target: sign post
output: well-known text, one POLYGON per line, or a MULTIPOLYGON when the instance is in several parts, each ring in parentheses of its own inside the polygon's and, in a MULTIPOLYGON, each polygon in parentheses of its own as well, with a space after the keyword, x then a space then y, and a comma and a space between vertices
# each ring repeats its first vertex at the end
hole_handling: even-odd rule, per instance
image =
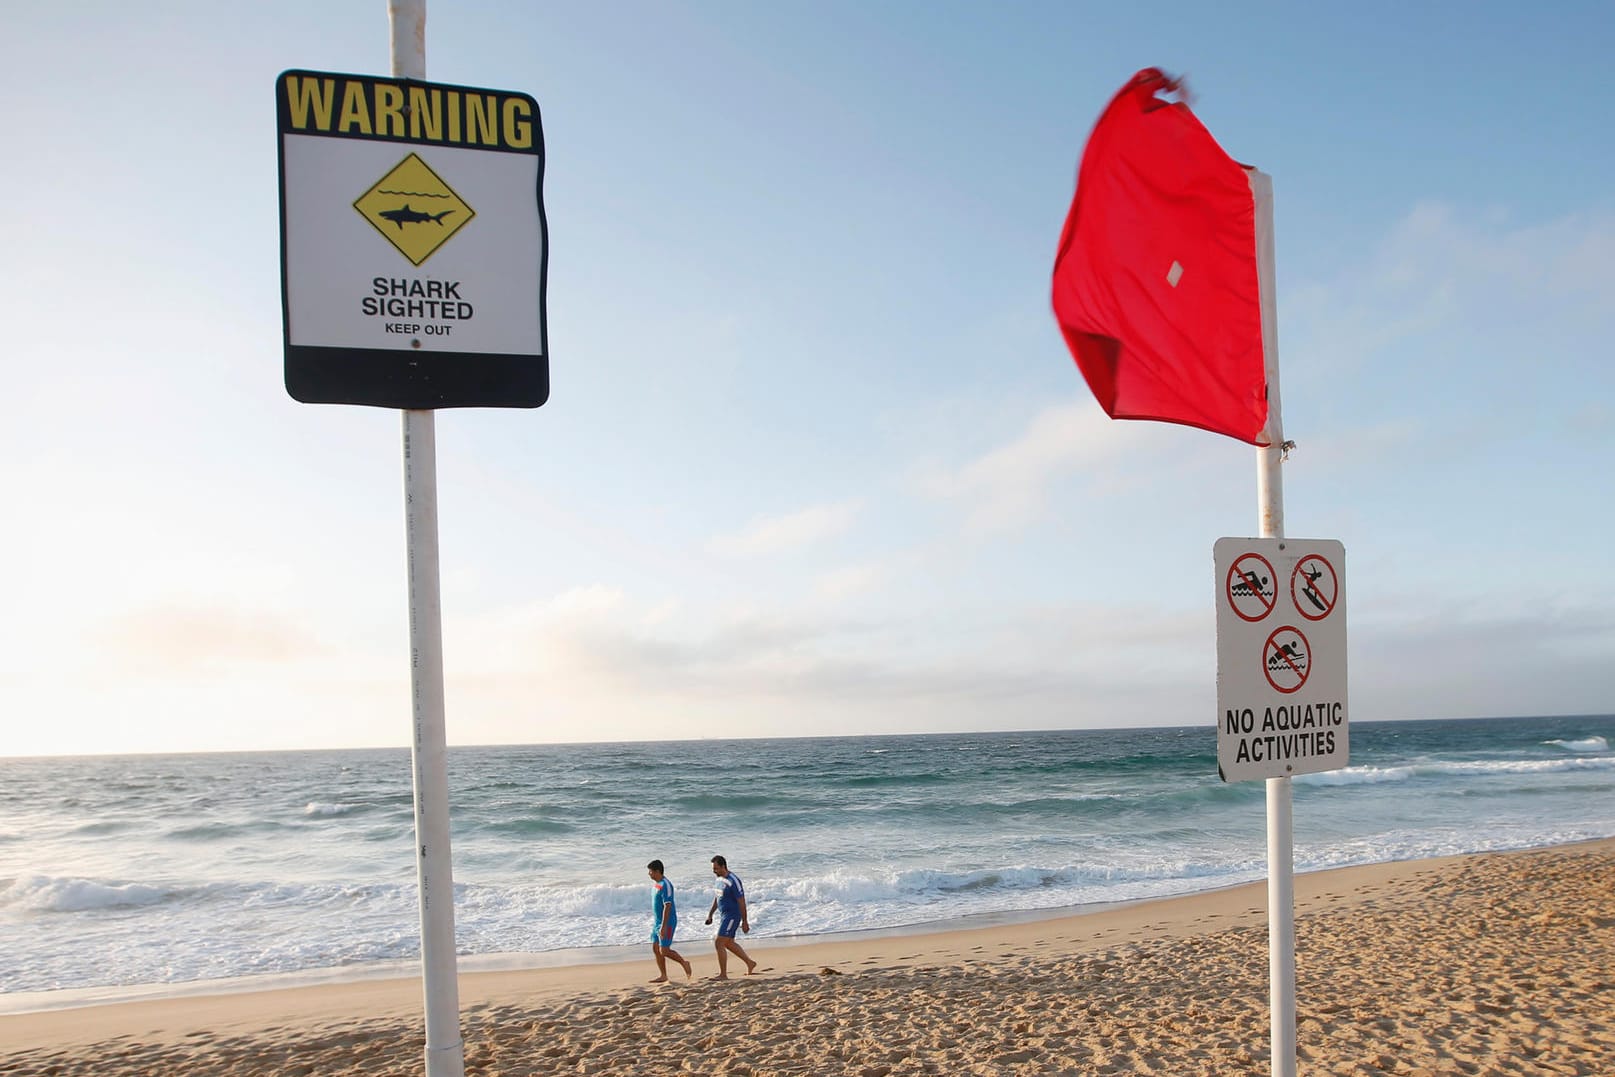
MULTIPOLYGON (((1259 535, 1266 540, 1284 540, 1282 464, 1291 443, 1284 440, 1279 390, 1271 177, 1230 158, 1182 100, 1172 102, 1161 95, 1184 94, 1183 82, 1153 67, 1138 71, 1104 108, 1083 152, 1076 190, 1055 257, 1051 300, 1066 345, 1101 407, 1114 418, 1176 422, 1257 445, 1259 535)), ((1291 764, 1286 770, 1239 774, 1266 779, 1273 1077, 1294 1077, 1296 1070, 1291 764)), ((1303 622, 1317 621, 1296 604, 1295 624, 1271 623, 1263 637, 1240 652, 1273 692, 1286 696, 1299 692, 1314 674, 1296 656, 1311 646, 1303 622)), ((1248 625, 1263 623, 1279 608, 1277 593, 1264 590, 1259 577, 1284 547, 1279 543, 1229 550, 1219 616, 1248 625)), ((1320 590, 1303 588, 1301 594, 1315 613, 1325 601, 1320 590)), ((1344 664, 1339 702, 1344 723, 1344 664)))
MULTIPOLYGON (((1266 778, 1266 818, 1270 984, 1270 1071, 1273 1077, 1296 1077, 1297 1064, 1293 863, 1293 802, 1290 776, 1266 778)), ((1257 479, 1259 535, 1267 539, 1284 537, 1282 466, 1285 456, 1277 342, 1274 212, 1271 176, 1254 169, 1247 171, 1255 210, 1255 241, 1261 305, 1260 312, 1268 406, 1267 421, 1257 451, 1257 479)))
POLYGON ((305 403, 346 403, 402 409, 413 727, 412 753, 425 1018, 426 1077, 464 1077, 464 1048, 459 1022, 445 731, 434 409, 449 407, 539 407, 549 396, 545 293, 548 245, 542 198, 544 151, 538 104, 525 94, 425 82, 425 0, 389 0, 392 78, 292 70, 277 78, 285 383, 290 396, 305 403))
POLYGON ((1224 780, 1262 779, 1266 782, 1271 1062, 1272 1077, 1295 1077, 1297 1070, 1292 775, 1345 767, 1348 761, 1344 576, 1344 550, 1337 541, 1285 541, 1281 467, 1289 446, 1283 434, 1278 365, 1272 180, 1255 168, 1247 172, 1254 204, 1257 265, 1268 410, 1257 453, 1259 539, 1221 539, 1213 549, 1220 591, 1217 604, 1219 773, 1224 780), (1326 588, 1320 562, 1330 565, 1332 587, 1326 588))

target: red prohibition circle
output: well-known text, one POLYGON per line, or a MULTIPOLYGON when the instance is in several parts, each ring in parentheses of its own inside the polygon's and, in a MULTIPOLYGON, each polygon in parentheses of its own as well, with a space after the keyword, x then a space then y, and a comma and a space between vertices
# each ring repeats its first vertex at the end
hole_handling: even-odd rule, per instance
POLYGON ((1290 588, 1293 604, 1302 617, 1315 622, 1323 620, 1332 613, 1338 599, 1339 590, 1338 577, 1332 564, 1325 558, 1316 554, 1310 554, 1297 561, 1291 575, 1290 588), (1323 567, 1304 572, 1303 568, 1315 563, 1323 567), (1316 586, 1326 579, 1327 587, 1316 586))
POLYGON ((1288 694, 1298 691, 1306 682, 1311 668, 1310 645, 1305 636, 1297 627, 1286 625, 1274 630, 1267 638, 1262 651, 1263 672, 1270 686, 1280 693, 1288 694), (1292 633, 1299 639, 1301 648, 1298 653, 1289 644, 1280 649, 1275 642, 1277 637, 1284 632, 1292 633), (1296 685, 1285 687, 1274 680, 1275 670, 1291 670, 1298 678, 1296 685))
POLYGON ((1276 605, 1276 575, 1270 562, 1263 556, 1254 552, 1246 552, 1235 558, 1231 564, 1225 579, 1225 595, 1233 612, 1244 621, 1255 623, 1265 619, 1276 605), (1235 600, 1236 579, 1243 589, 1240 593, 1252 597, 1263 606, 1262 612, 1252 615, 1246 613, 1235 600), (1240 566, 1249 559, 1257 561, 1268 572, 1264 580, 1253 568, 1249 573, 1240 566), (1262 583, 1271 583, 1274 592, 1270 598, 1264 598, 1261 589, 1262 583))

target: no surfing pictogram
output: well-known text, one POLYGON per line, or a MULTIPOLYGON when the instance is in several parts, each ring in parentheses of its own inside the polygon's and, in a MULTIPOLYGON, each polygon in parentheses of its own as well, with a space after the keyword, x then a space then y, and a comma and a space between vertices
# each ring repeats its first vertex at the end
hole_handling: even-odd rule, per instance
POLYGON ((1225 595, 1232 610, 1238 617, 1247 622, 1259 622, 1272 612, 1277 600, 1274 568, 1266 558, 1254 552, 1247 552, 1234 559, 1225 578, 1225 595))
POLYGON ((1299 559, 1292 571, 1290 583, 1292 600, 1300 615, 1312 621, 1321 621, 1332 612, 1338 600, 1339 590, 1338 576, 1332 564, 1325 558, 1315 553, 1299 559))
POLYGON ((1306 683, 1311 666, 1310 648, 1306 637, 1294 626, 1284 626, 1269 634, 1263 649, 1263 671, 1267 681, 1276 691, 1287 694, 1297 691, 1306 683))

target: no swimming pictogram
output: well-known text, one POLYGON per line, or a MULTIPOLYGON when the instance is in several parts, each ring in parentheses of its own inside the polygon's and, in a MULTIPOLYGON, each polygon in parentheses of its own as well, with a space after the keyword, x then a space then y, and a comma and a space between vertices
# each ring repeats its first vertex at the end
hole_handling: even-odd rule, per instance
POLYGON ((1276 603, 1275 573, 1270 562, 1258 553, 1247 552, 1234 559, 1225 578, 1225 594, 1231 609, 1242 620, 1255 623, 1263 619, 1273 610, 1276 603))
POLYGON ((1288 694, 1297 691, 1306 683, 1311 667, 1311 659, 1308 641, 1298 628, 1285 625, 1269 635, 1263 649, 1263 672, 1269 684, 1277 691, 1288 694))
POLYGON ((1339 587, 1338 577, 1332 564, 1322 556, 1311 554, 1299 560, 1292 571, 1290 584, 1292 600, 1300 615, 1312 621, 1321 621, 1332 612, 1338 599, 1339 587))

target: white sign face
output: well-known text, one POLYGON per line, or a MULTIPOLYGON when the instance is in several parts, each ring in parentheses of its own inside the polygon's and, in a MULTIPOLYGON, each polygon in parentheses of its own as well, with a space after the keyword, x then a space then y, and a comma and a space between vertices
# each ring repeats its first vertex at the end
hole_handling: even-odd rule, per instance
POLYGON ((276 81, 280 145, 283 290, 287 389, 297 400, 415 408, 470 406, 538 407, 549 395, 545 315, 546 232, 541 197, 543 146, 537 104, 525 94, 365 76, 289 70, 276 81))
POLYGON ((422 147, 419 152, 395 143, 288 134, 284 146, 287 190, 286 263, 290 345, 352 348, 541 355, 543 351, 538 310, 541 239, 535 200, 539 161, 537 156, 450 147, 422 147), (413 257, 434 240, 417 267, 413 257))
POLYGON ((1213 546, 1217 585, 1218 735, 1219 772, 1224 781, 1261 779, 1340 769, 1349 764, 1344 546, 1336 540, 1222 538, 1213 546))

